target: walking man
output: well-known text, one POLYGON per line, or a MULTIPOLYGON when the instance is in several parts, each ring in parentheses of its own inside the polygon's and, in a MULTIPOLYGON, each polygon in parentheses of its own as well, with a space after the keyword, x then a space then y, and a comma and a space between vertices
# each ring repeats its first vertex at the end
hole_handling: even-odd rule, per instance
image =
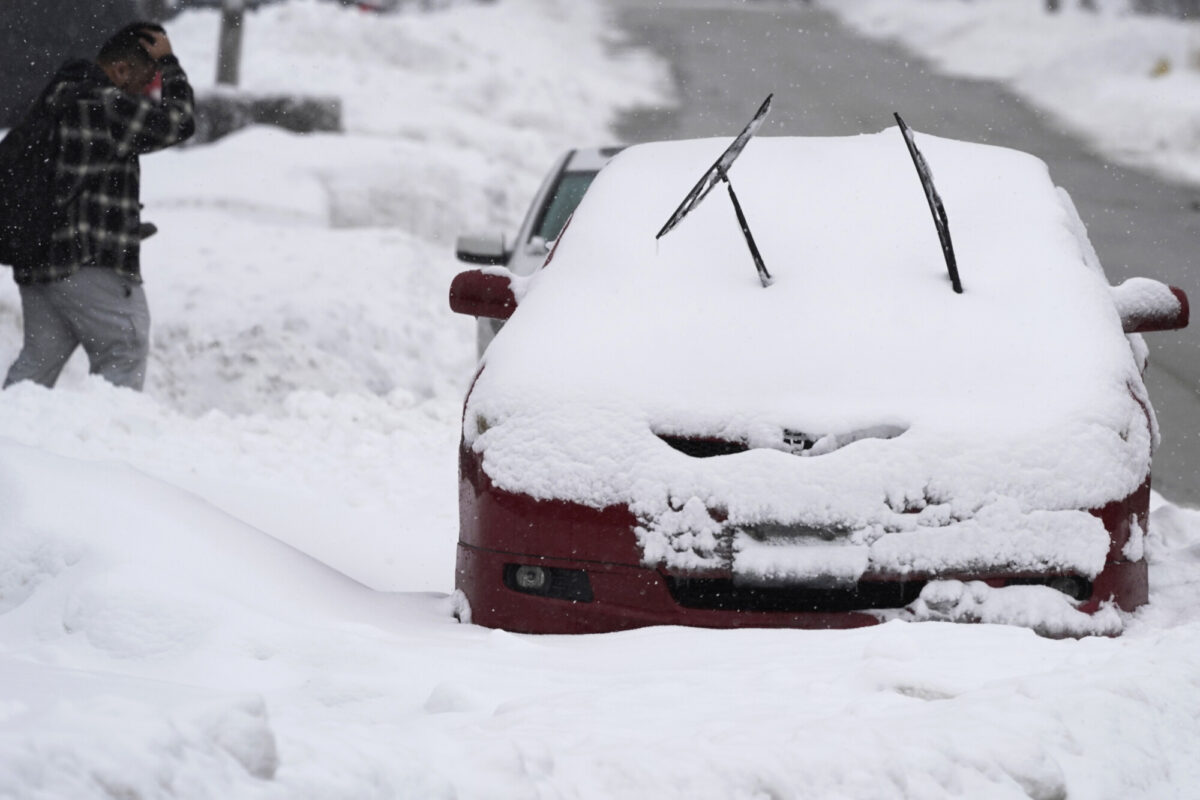
POLYGON ((57 155, 54 165, 55 198, 62 210, 43 259, 14 266, 14 278, 19 286, 24 320, 23 349, 8 371, 4 386, 28 379, 51 388, 76 347, 84 346, 92 372, 119 386, 142 389, 149 347, 149 313, 140 273, 139 155, 180 143, 194 132, 192 90, 161 25, 139 22, 122 29, 103 45, 95 61, 74 60, 62 65, 29 114, 52 114, 57 129, 57 155), (161 101, 144 93, 159 72, 162 80, 161 101))

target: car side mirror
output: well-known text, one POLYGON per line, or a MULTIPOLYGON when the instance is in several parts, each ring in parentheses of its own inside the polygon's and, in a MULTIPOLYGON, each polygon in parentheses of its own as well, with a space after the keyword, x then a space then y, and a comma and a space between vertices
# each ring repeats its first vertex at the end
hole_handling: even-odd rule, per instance
POLYGON ((1189 303, 1187 295, 1182 289, 1164 284, 1156 280, 1144 278, 1131 278, 1111 290, 1125 333, 1144 333, 1182 329, 1189 325, 1189 303))
POLYGON ((465 263, 494 266, 506 264, 508 259, 503 235, 489 235, 485 236, 460 236, 456 241, 456 258, 465 263))
POLYGON ((451 283, 449 295, 449 303, 452 311, 472 316, 504 320, 508 319, 517 308, 517 299, 512 287, 510 275, 481 270, 470 270, 458 274, 451 283))

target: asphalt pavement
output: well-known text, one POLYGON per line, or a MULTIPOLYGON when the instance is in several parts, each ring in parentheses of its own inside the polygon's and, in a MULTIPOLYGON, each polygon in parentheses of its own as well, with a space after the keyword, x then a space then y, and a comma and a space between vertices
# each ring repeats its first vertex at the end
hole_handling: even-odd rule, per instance
MULTIPOLYGON (((680 101, 679 107, 635 109, 622 117, 614 131, 626 141, 736 135, 768 92, 776 97, 762 135, 848 135, 881 130, 894 124, 891 114, 897 110, 915 130, 941 136, 1022 149, 1045 160, 1055 181, 1072 195, 1112 284, 1133 276, 1150 276, 1185 289, 1200 309, 1200 188, 1110 163, 1057 124, 1051 115, 1032 107, 995 82, 941 76, 921 59, 893 45, 862 38, 839 25, 833 15, 798 0, 608 0, 633 45, 649 48, 669 60, 680 101)), ((1146 377, 1164 438, 1153 464, 1153 486, 1172 501, 1200 507, 1200 316, 1188 330, 1147 335, 1152 361, 1146 377)))

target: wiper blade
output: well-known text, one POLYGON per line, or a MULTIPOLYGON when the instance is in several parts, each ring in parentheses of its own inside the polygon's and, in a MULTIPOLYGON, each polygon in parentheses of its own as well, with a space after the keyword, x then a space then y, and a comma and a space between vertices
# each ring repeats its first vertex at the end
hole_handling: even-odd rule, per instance
POLYGON ((697 207, 719 182, 725 183, 742 231, 745 238, 761 282, 764 287, 769 286, 773 280, 767 270, 749 227, 748 223, 728 176, 729 169, 761 126, 770 108, 773 94, 769 94, 751 120, 695 185, 656 235, 656 240, 673 230, 693 209, 697 207))
POLYGON ((953 290, 957 293, 964 293, 958 272, 956 259, 950 233, 948 219, 943 203, 934 185, 930 169, 923 155, 916 145, 913 133, 897 112, 893 114, 899 126, 919 177, 935 223, 953 290))

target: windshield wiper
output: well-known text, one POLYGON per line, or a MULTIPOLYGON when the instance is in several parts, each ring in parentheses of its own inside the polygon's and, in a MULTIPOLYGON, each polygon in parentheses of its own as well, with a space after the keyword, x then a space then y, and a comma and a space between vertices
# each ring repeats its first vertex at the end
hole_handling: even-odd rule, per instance
POLYGON ((728 176, 729 169, 762 124, 770 108, 773 94, 769 94, 752 119, 685 197, 683 201, 656 235, 656 241, 676 227, 693 209, 697 207, 719 182, 723 182, 726 186, 742 231, 763 287, 770 286, 773 280, 767 269, 753 237, 747 220, 728 176))
POLYGON ((927 162, 915 143, 914 134, 897 112, 893 114, 899 126, 919 177, 936 226, 944 257, 953 289, 957 293, 963 293, 949 228, 948 218, 942 201, 934 185, 932 175, 927 162))

